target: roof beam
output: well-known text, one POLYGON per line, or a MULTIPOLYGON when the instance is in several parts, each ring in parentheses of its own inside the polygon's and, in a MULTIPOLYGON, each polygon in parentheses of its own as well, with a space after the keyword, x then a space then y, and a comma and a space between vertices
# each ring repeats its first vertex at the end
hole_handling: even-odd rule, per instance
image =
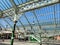
POLYGON ((0 11, 0 18, 3 17, 3 14, 1 10, 0 11))
POLYGON ((12 29, 13 28, 9 22, 5 19, 3 19, 11 28, 12 29))
POLYGON ((0 26, 2 26, 6 31, 6 29, 0 22, 0 26))
POLYGON ((42 8, 47 6, 52 5, 58 3, 60 3, 60 0, 55 0, 45 1, 41 1, 35 0, 28 2, 27 3, 16 6, 15 2, 12 0, 10 0, 13 6, 13 7, 7 10, 3 11, 3 14, 8 13, 9 13, 15 10, 15 11, 14 15, 15 13, 19 14, 29 11, 36 9, 42 8))
POLYGON ((35 32, 34 28, 33 27, 26 16, 24 12, 24 17, 25 17, 28 23, 31 28, 31 30, 35 32))
POLYGON ((11 3, 14 9, 16 14, 17 14, 18 8, 14 1, 15 0, 10 0, 11 3))

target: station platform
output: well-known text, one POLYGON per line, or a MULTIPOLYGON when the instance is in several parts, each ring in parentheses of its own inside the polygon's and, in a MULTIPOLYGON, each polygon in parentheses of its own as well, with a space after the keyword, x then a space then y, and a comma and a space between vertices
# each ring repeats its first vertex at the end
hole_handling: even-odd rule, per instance
MULTIPOLYGON (((21 41, 15 39, 14 41, 14 45, 40 45, 37 43, 33 43, 29 42, 21 41)), ((0 41, 0 45, 10 45, 10 40, 4 40, 4 43, 1 39, 0 41)))

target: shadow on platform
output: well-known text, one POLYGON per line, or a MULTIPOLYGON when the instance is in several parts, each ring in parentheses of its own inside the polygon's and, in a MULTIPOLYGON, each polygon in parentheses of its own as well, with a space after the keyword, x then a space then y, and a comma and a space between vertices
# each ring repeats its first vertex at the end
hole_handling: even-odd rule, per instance
POLYGON ((6 44, 0 43, 0 45, 9 45, 11 44, 6 44))

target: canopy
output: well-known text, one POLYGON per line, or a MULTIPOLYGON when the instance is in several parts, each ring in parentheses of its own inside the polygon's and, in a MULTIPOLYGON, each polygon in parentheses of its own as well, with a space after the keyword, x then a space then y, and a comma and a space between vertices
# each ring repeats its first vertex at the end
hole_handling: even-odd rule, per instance
MULTIPOLYGON (((23 12, 23 14, 20 13, 20 14, 18 14, 19 16, 17 18, 19 17, 19 19, 18 18, 17 29, 23 30, 22 29, 28 28, 27 27, 31 27, 26 30, 31 30, 34 29, 35 30, 36 27, 38 28, 36 30, 39 29, 39 27, 38 26, 40 26, 40 28, 42 28, 42 30, 60 30, 60 26, 59 26, 60 25, 60 3, 57 3, 49 6, 45 6, 46 7, 38 8, 38 9, 30 10, 30 11, 23 12), (36 26, 36 27, 33 26, 36 26), (52 25, 52 26, 51 25, 52 25), (45 26, 45 27, 44 27, 45 26)), ((24 4, 28 4, 29 3, 30 6, 31 2, 33 3, 34 2, 35 3, 35 2, 38 2, 38 1, 41 2, 43 4, 43 1, 35 0, 32 1, 32 0, 13 0, 15 4, 12 5, 12 3, 11 0, 0 0, 0 11, 3 16, 3 12, 7 12, 8 10, 12 10, 12 12, 9 13, 8 14, 6 13, 6 14, 5 13, 3 17, 0 17, 0 27, 5 29, 5 30, 9 28, 10 29, 10 28, 13 28, 13 24, 14 24, 13 20, 12 20, 14 16, 13 15, 16 15, 14 13, 16 13, 16 12, 13 12, 14 10, 13 9, 15 9, 17 5, 19 7, 19 5, 21 6, 23 4, 24 5, 24 4), (4 16, 6 16, 5 18, 4 16), (15 5, 13 6, 13 5, 15 5), (15 7, 14 6, 15 6, 15 7)), ((44 1, 45 3, 46 1, 50 1, 50 0, 46 0, 44 1)), ((17 10, 17 9, 16 9, 17 10)))

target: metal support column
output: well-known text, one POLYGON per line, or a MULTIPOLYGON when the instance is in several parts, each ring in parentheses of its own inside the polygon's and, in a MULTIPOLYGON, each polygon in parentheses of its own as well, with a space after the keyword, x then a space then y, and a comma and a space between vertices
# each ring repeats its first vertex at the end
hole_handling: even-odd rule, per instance
POLYGON ((11 43, 11 45, 13 45, 14 39, 15 28, 16 26, 17 21, 18 17, 17 19, 18 12, 17 14, 18 10, 17 6, 14 1, 15 0, 10 0, 10 1, 14 8, 15 13, 13 21, 14 21, 14 26, 12 32, 11 43))
POLYGON ((13 45, 14 39, 15 28, 16 26, 17 21, 14 22, 14 27, 12 31, 11 43, 11 45, 13 45))

